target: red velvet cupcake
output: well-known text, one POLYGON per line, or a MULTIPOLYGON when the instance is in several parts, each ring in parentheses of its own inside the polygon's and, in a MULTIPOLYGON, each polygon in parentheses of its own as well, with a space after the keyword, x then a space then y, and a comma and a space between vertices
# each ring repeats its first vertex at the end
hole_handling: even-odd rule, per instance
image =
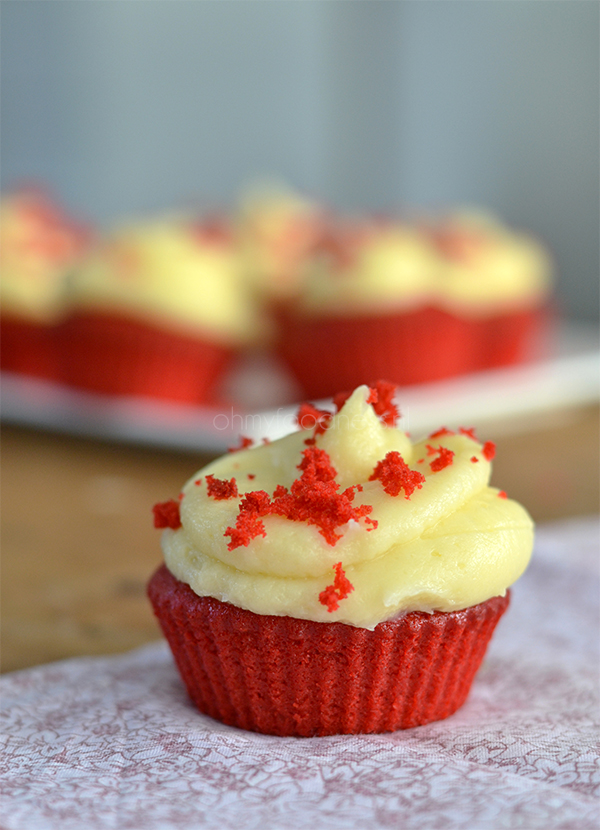
POLYGON ((435 381, 469 373, 523 362, 538 355, 549 318, 547 309, 552 265, 544 247, 525 234, 516 233, 487 218, 457 215, 432 227, 381 221, 334 228, 307 266, 305 283, 299 296, 280 313, 278 351, 308 398, 329 398, 337 388, 354 386, 376 376, 387 378, 401 386, 435 381))
POLYGON ((57 338, 57 327, 67 312, 69 300, 69 280, 89 245, 90 236, 87 230, 70 220, 47 194, 37 189, 23 189, 4 197, 0 209, 0 269, 2 276, 0 284, 2 349, 0 367, 5 371, 55 381, 60 379, 60 362, 57 338))
POLYGON ((383 732, 412 727, 448 717, 464 703, 495 627, 508 605, 508 588, 525 569, 532 550, 532 522, 524 509, 488 485, 493 443, 479 444, 472 429, 441 430, 415 444, 394 425, 397 414, 390 385, 379 382, 374 388, 360 387, 350 396, 338 396, 336 414, 302 406, 299 421, 312 426, 273 442, 230 453, 192 476, 177 498, 154 507, 155 526, 163 528, 164 563, 152 577, 147 591, 191 700, 204 713, 233 726, 274 735, 304 736, 383 732))
POLYGON ((110 395, 134 395, 198 404, 214 401, 226 370, 240 350, 259 339, 262 328, 256 306, 245 293, 239 261, 227 229, 221 225, 197 223, 188 218, 149 222, 123 228, 105 241, 90 257, 75 277, 73 310, 61 328, 62 366, 65 382, 76 387, 110 395))
POLYGON ((481 213, 456 213, 439 222, 432 230, 432 238, 440 253, 439 304, 461 322, 468 342, 467 371, 477 371, 523 363, 541 354, 551 325, 550 296, 553 272, 553 264, 546 248, 531 235, 508 228, 490 215, 481 213))
POLYGON ((384 377, 401 386, 437 380, 463 373, 470 345, 461 322, 438 303, 439 256, 429 234, 408 223, 381 220, 361 223, 339 222, 322 241, 318 251, 306 268, 306 278, 300 296, 282 311, 280 318, 278 351, 308 398, 330 397, 338 388, 352 388, 374 377, 384 377))

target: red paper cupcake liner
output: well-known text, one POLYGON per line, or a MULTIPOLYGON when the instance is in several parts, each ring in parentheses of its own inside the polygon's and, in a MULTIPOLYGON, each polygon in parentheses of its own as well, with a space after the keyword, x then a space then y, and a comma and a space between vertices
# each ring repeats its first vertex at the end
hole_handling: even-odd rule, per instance
POLYGON ((312 398, 328 397, 341 389, 350 389, 378 378, 384 378, 401 386, 433 381, 461 374, 469 370, 471 343, 469 328, 464 322, 444 310, 431 307, 402 313, 357 316, 351 319, 344 317, 308 318, 293 314, 280 314, 279 353, 301 385, 305 395, 312 398))
POLYGON ((2 370, 53 381, 60 380, 60 362, 56 327, 28 321, 3 313, 0 324, 0 366, 2 370))
POLYGON ((547 307, 541 307, 488 315, 484 317, 462 317, 439 308, 429 307, 399 314, 371 316, 306 318, 286 310, 279 310, 279 331, 278 352, 302 388, 304 395, 310 398, 325 398, 342 389, 350 389, 378 378, 384 378, 402 386, 431 382, 474 372, 522 363, 544 352, 544 342, 551 327, 551 316, 547 307))
POLYGON ((306 737, 339 734, 380 733, 417 726, 448 717, 464 703, 496 625, 509 604, 508 594, 458 612, 426 614, 418 611, 378 625, 373 631, 339 623, 321 623, 281 616, 259 615, 209 597, 200 597, 173 576, 163 564, 149 582, 148 594, 189 695, 200 711, 227 724, 249 730, 273 735, 306 737))
POLYGON ((233 351, 202 339, 185 336, 159 329, 150 325, 117 315, 93 313, 77 313, 63 323, 60 328, 61 371, 64 383, 95 392, 112 395, 137 395, 189 403, 204 403, 213 401, 216 386, 233 358, 233 351))
POLYGON ((544 352, 543 340, 551 323, 551 313, 547 307, 539 307, 497 314, 478 320, 469 321, 473 339, 472 360, 472 370, 476 371, 520 364, 544 352))

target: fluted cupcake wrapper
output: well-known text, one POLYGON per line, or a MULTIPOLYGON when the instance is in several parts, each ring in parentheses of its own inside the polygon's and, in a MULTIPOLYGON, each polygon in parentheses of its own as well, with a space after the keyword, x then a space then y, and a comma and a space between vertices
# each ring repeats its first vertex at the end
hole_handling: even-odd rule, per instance
POLYGON ((328 397, 340 390, 348 389, 383 378, 399 385, 407 385, 441 379, 467 371, 471 345, 465 324, 445 311, 433 308, 423 308, 406 312, 348 317, 309 317, 281 314, 279 352, 302 387, 304 394, 311 398, 328 397))
POLYGON ((190 403, 204 403, 210 401, 216 384, 232 359, 232 350, 205 340, 200 335, 196 338, 183 335, 114 314, 86 313, 75 313, 61 325, 59 334, 62 359, 62 377, 67 384, 96 392, 113 395, 138 395, 190 403))
POLYGON ((384 378, 401 386, 436 381, 472 372, 521 363, 539 353, 550 318, 547 307, 494 313, 482 317, 457 315, 440 308, 425 307, 419 309, 375 315, 357 315, 353 317, 308 317, 280 311, 278 352, 301 386, 305 396, 315 399, 328 397, 342 389, 352 389, 361 384, 384 378))
POLYGON ((57 382, 61 379, 57 329, 57 325, 39 323, 19 318, 3 313, 0 320, 0 335, 2 348, 0 352, 0 366, 1 370, 57 382))
POLYGON ((208 597, 198 597, 187 585, 175 579, 163 565, 150 580, 148 594, 191 699, 202 712, 229 725, 273 735, 306 737, 339 734, 377 733, 403 729, 446 718, 463 705, 496 624, 508 606, 508 594, 458 612, 428 614, 416 611, 368 630, 340 623, 321 623, 287 617, 258 615, 208 597))

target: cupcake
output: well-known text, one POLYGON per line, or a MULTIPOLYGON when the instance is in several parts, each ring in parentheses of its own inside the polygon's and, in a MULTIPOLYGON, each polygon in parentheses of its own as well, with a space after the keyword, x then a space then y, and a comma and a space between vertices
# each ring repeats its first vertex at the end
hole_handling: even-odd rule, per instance
POLYGON ((429 236, 414 225, 390 220, 360 222, 338 222, 305 269, 305 279, 299 297, 287 306, 280 319, 278 351, 309 398, 327 398, 338 388, 353 388, 374 376, 384 376, 401 386, 440 379, 460 373, 464 366, 464 339, 462 330, 455 317, 437 303, 439 258, 429 236))
POLYGON ((154 507, 155 526, 163 528, 164 563, 149 581, 149 596, 190 697, 201 711, 229 725, 274 735, 306 736, 394 731, 446 718, 464 703, 491 636, 510 599, 508 589, 526 568, 532 550, 533 524, 525 510, 489 484, 493 443, 479 443, 472 429, 442 430, 414 444, 397 426, 392 384, 380 383, 337 397, 335 413, 304 405, 299 412, 300 429, 279 440, 231 452, 193 475, 176 498, 154 507))
POLYGON ((484 215, 457 214, 437 224, 392 221, 338 222, 307 262, 301 290, 280 314, 278 351, 308 398, 326 398, 339 388, 353 387, 374 376, 384 376, 401 386, 425 383, 525 361, 539 352, 549 317, 548 309, 551 286, 551 261, 544 247, 528 235, 510 230, 484 215))
POLYGON ((436 224, 432 235, 441 257, 439 293, 440 305, 463 323, 466 338, 470 341, 467 370, 475 371, 521 363, 535 356, 540 351, 550 320, 550 300, 553 278, 553 262, 545 246, 530 234, 508 228, 492 215, 481 212, 455 212, 436 224))
POLYGON ((136 395, 195 404, 211 402, 217 396, 219 382, 238 353, 260 336, 263 329, 255 304, 247 295, 240 274, 240 263, 227 228, 217 223, 199 223, 187 218, 166 218, 124 226, 101 242, 75 277, 73 310, 62 329, 64 359, 63 370, 68 383, 91 391, 113 395, 136 395))
POLYGON ((0 269, 2 277, 0 287, 2 352, 1 350, 1 370, 57 381, 60 375, 56 333, 58 325, 68 310, 68 283, 71 273, 81 259, 90 241, 89 231, 68 218, 45 192, 35 189, 22 189, 3 197, 0 203, 0 269))
POLYGON ((301 285, 304 265, 321 236, 325 219, 325 212, 317 203, 282 185, 265 184, 251 189, 242 195, 235 222, 236 240, 242 259, 245 276, 253 293, 269 307, 277 307, 296 295, 301 285))

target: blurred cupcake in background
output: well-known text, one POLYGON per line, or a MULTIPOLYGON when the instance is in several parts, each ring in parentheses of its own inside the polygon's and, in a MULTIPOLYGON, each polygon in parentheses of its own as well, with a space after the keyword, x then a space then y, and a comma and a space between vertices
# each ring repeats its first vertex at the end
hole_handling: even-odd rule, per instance
POLYGON ((306 396, 314 398, 327 397, 336 389, 351 388, 381 376, 399 385, 429 381, 459 373, 464 364, 462 331, 454 316, 440 306, 437 300, 440 260, 429 236, 415 225, 393 220, 339 221, 306 268, 306 278, 299 297, 282 312, 278 348, 281 355, 301 384, 306 396))
POLYGON ((243 262, 244 272, 254 294, 269 306, 276 307, 296 296, 301 286, 306 259, 310 256, 323 233, 326 212, 317 203, 296 193, 283 185, 266 183, 246 190, 241 197, 235 222, 237 243, 243 262))
POLYGON ((546 247, 531 235, 507 227, 490 214, 481 211, 461 212, 457 211, 439 221, 432 229, 432 236, 440 254, 441 261, 439 294, 441 306, 465 323, 465 334, 471 341, 467 371, 474 371, 519 363, 532 357, 540 347, 551 316, 550 302, 553 280, 553 262, 546 247))
POLYGON ((59 363, 56 334, 57 326, 67 312, 69 299, 69 279, 91 242, 91 230, 71 220, 44 190, 36 188, 24 188, 4 195, 0 201, 0 240, 1 366, 2 370, 52 380, 59 379, 59 363))
POLYGON ((65 378, 68 383, 91 391, 115 395, 140 395, 195 404, 211 402, 218 396, 219 382, 237 353, 263 338, 265 326, 242 278, 240 261, 226 221, 201 222, 189 217, 168 217, 128 224, 111 233, 90 256, 75 277, 73 311, 62 327, 65 378))

